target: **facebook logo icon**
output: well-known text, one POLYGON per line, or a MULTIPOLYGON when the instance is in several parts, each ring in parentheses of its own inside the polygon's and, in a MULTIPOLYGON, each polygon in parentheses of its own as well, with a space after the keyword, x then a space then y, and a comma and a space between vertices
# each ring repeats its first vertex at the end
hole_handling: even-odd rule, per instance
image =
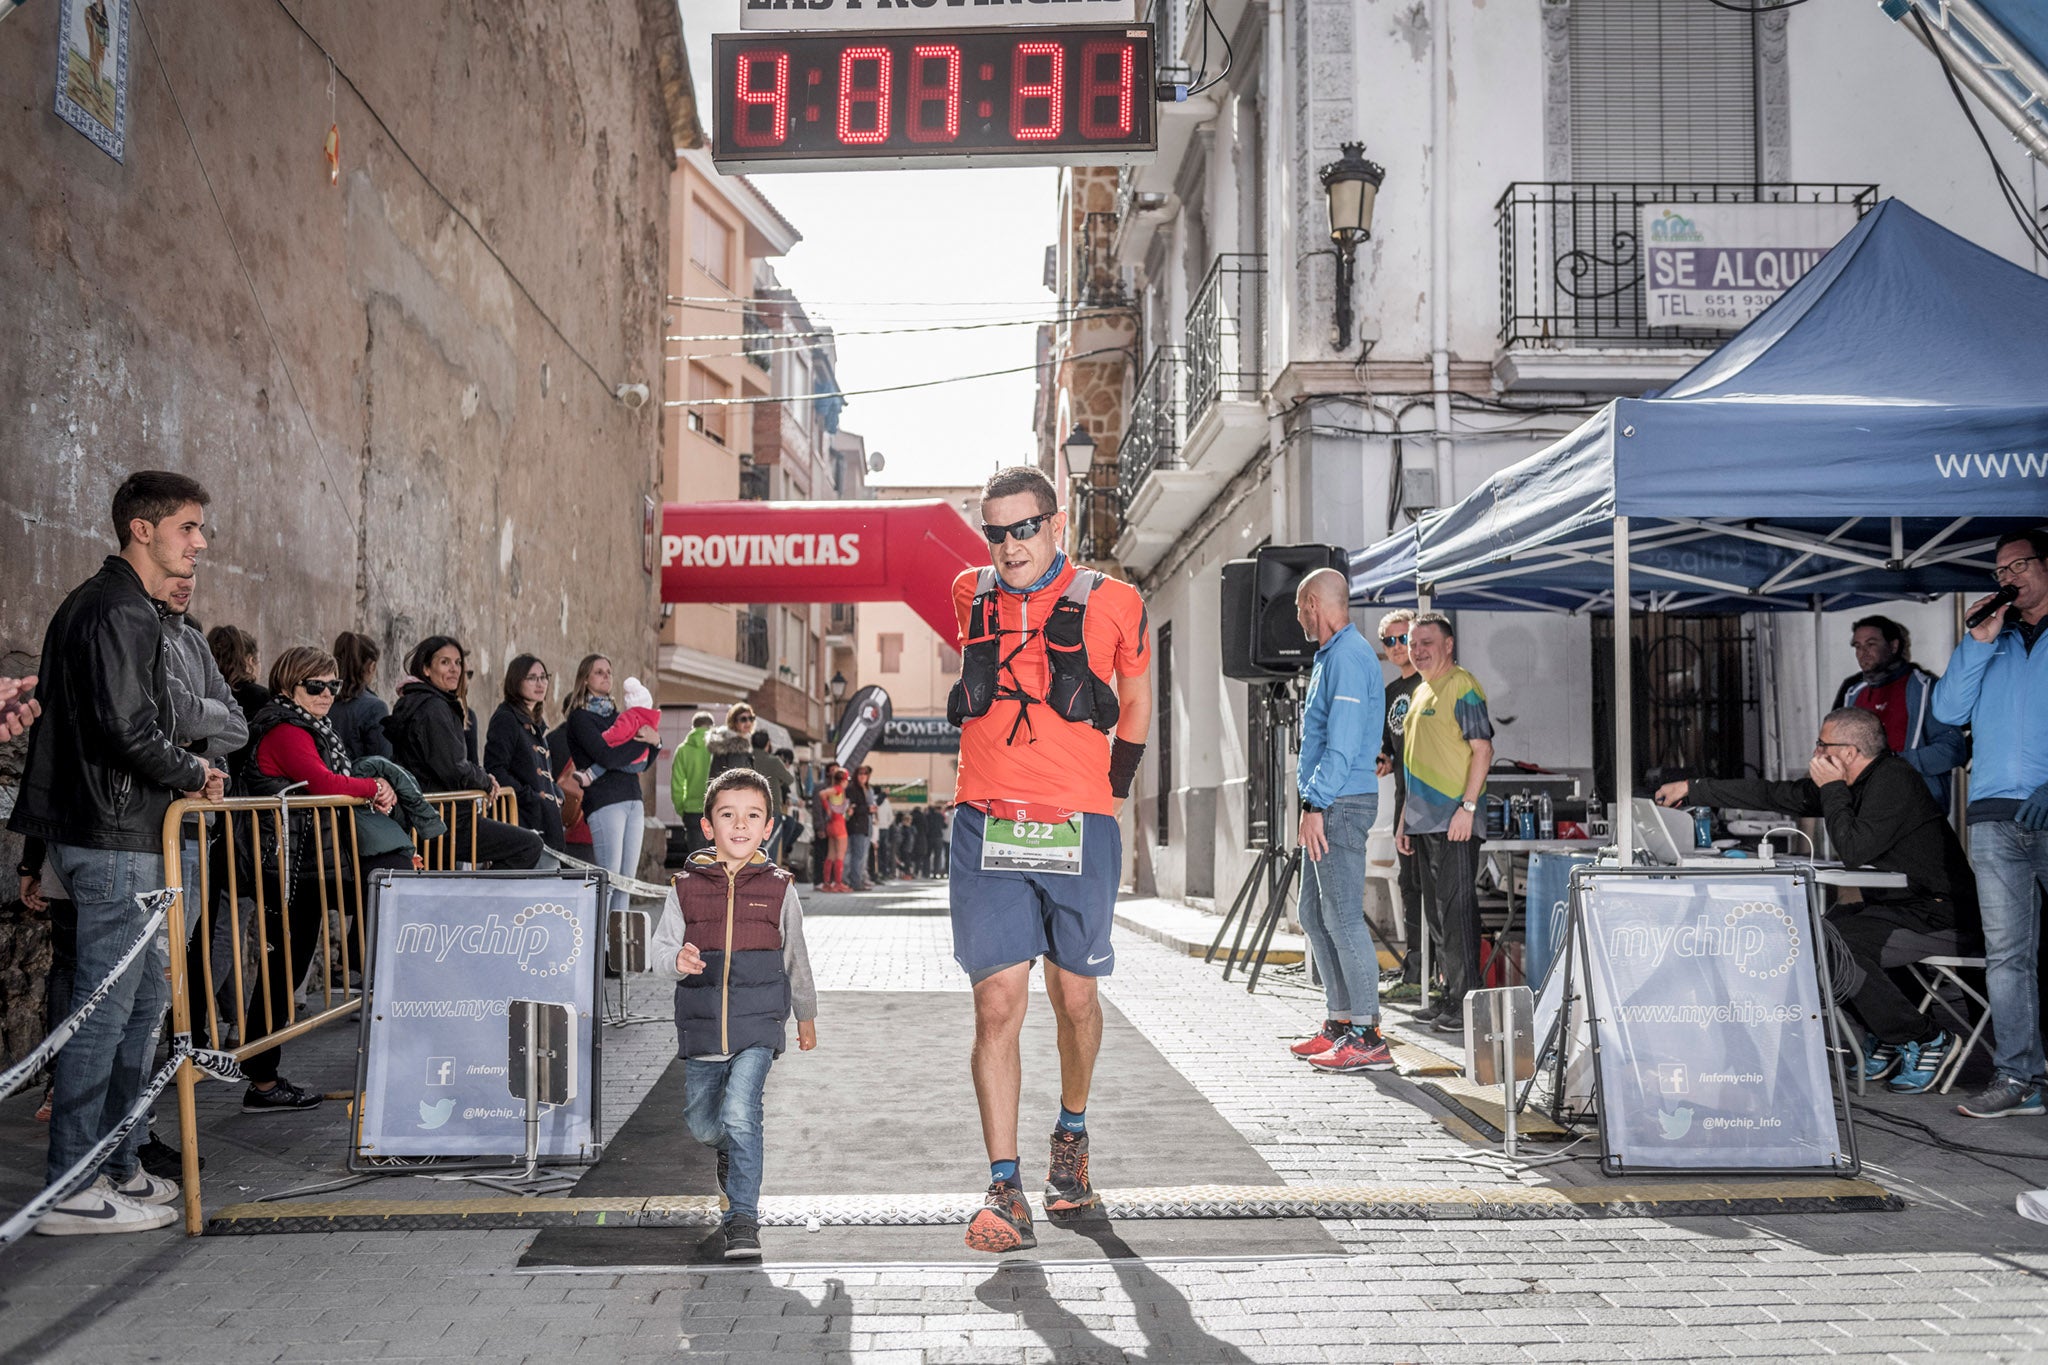
POLYGON ((450 1086, 453 1082, 455 1071, 455 1059, 451 1057, 428 1057, 426 1083, 431 1086, 450 1086))

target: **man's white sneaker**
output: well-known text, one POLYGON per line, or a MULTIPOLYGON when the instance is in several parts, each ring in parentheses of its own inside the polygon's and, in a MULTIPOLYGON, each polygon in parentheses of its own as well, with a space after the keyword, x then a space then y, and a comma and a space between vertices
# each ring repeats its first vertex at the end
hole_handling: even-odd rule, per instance
POLYGON ((60 1202, 36 1226, 35 1231, 47 1235, 82 1235, 139 1232, 168 1226, 178 1220, 177 1210, 167 1206, 142 1204, 116 1192, 104 1174, 86 1188, 60 1202))
POLYGON ((145 1169, 139 1168, 127 1182, 113 1187, 116 1194, 144 1205, 174 1205, 182 1200, 182 1187, 175 1182, 156 1176, 145 1169))

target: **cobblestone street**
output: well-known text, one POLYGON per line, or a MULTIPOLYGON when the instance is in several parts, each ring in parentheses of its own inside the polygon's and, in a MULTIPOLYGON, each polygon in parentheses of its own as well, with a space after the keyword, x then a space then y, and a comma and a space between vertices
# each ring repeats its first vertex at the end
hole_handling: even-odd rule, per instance
MULTIPOLYGON (((1342 1255, 1125 1257, 1108 1234, 1101 1257, 900 1262, 793 1263, 779 1252, 807 1234, 772 1227, 764 1268, 519 1266, 534 1236, 517 1230, 32 1239, 6 1253, 0 1303, 0 1361, 23 1361, 635 1360, 1092 1361, 1554 1361, 1723 1358, 2008 1359, 2048 1346, 2048 1231, 2013 1215, 2011 1197, 2048 1167, 1936 1152, 1867 1124, 1860 1130, 1872 1176, 1907 1200, 1904 1211, 1678 1219, 1336 1221, 1324 1224, 1342 1255)), ((1320 1077, 1286 1058, 1279 1044, 1313 1024, 1318 1002, 1285 973, 1252 996, 1195 958, 1123 927, 1107 999, 1287 1184, 1396 1183, 1467 1187, 1543 1180, 1486 1157, 1415 1083, 1391 1074, 1320 1077)), ((950 956, 940 884, 815 900, 809 926, 827 1046, 804 1065, 829 1064, 832 992, 964 992, 950 956)), ((243 1119, 224 1085, 207 1086, 201 1128, 209 1208, 341 1178, 338 1101, 295 1118, 243 1119)), ((674 1035, 660 1024, 610 1031, 605 1040, 605 1105, 614 1133, 667 1067, 674 1035)), ((26 1197, 40 1174, 40 1132, 27 1094, 0 1106, 7 1198, 26 1197)), ((294 1048, 295 1079, 331 1093, 352 1083, 354 1033, 340 1029, 294 1048)), ((964 1038, 924 1036, 934 1091, 967 1085, 964 1038)), ((964 1191, 976 1183, 980 1152, 923 1152, 933 1186, 964 1191)), ((1173 1183, 1170 1175, 1122 1171, 1105 1120, 1098 1129, 1097 1181, 1106 1187, 1173 1183)), ((2021 1120, 1968 1139, 2014 1153, 2047 1151, 2035 1122, 2021 1120)), ((401 1178, 339 1197, 444 1198, 449 1186, 401 1178)), ((1574 1163, 1572 1180, 1600 1181, 1591 1160, 1574 1163)), ((641 986, 635 1004, 649 1010, 661 992, 641 986)), ((1126 902, 1133 924, 1152 907, 1126 902)))

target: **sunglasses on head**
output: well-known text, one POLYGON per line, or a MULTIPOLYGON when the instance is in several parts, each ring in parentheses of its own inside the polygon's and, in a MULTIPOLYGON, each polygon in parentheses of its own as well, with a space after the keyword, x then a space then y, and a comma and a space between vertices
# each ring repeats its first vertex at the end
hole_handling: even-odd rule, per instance
POLYGON ((1407 645, 1409 641, 1409 635, 1405 633, 1397 635, 1383 635, 1381 638, 1383 645, 1390 647, 1407 645))
POLYGON ((1006 537, 1020 542, 1030 540, 1038 534, 1042 526, 1053 514, 1040 514, 1003 526, 983 523, 981 530, 990 545, 1000 545, 1006 537))
POLYGON ((340 679, 309 679, 301 682, 298 686, 310 695, 338 694, 342 686, 340 679))

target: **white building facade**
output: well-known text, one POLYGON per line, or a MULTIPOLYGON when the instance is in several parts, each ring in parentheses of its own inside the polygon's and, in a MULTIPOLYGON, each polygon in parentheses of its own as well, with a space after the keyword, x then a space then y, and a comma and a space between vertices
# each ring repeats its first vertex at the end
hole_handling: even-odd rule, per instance
MULTIPOLYGON (((1068 321, 1047 332, 1037 417, 1042 462, 1058 475, 1075 424, 1096 438, 1096 467, 1077 485, 1072 550, 1139 583, 1155 630, 1159 717, 1126 831, 1137 887, 1166 897, 1229 900, 1252 860, 1246 783, 1257 723, 1246 685, 1219 676, 1220 565, 1272 542, 1367 546, 1567 432, 1607 400, 1668 385, 1729 334, 1647 325, 1637 225, 1642 204, 1797 200, 1851 205, 1848 218, 1893 195, 1979 245, 2041 270, 1933 56, 1873 4, 1814 4, 1753 16, 1692 0, 1161 0, 1161 52, 1200 93, 1161 108, 1160 156, 1148 166, 1063 174, 1058 246, 1047 269, 1068 321), (1356 252, 1349 344, 1335 346, 1337 265, 1319 170, 1354 142, 1385 169, 1370 237, 1356 252)), ((1854 670, 1848 620, 1747 616, 1651 619, 1637 626, 1637 726, 1654 764, 1777 774, 1803 758, 1834 682, 1854 670)), ((1460 657, 1489 691, 1499 757, 1594 774, 1605 759, 1611 623, 1581 615, 1460 612, 1460 657)), ((1939 669, 1955 636, 1952 603, 1890 611, 1914 631, 1917 658, 1939 669)), ((2008 176, 2040 204, 2046 178, 1990 114, 1975 109, 2008 176)), ((1353 618, 1369 636, 1380 610, 1358 609, 1353 618)))

